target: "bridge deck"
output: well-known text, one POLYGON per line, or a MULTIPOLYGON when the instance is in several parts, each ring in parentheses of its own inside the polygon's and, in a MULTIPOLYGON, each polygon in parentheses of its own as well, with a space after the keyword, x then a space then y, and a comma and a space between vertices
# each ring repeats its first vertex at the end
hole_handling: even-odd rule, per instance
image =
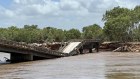
MULTIPOLYGON (((90 49, 91 50, 92 48, 96 48, 96 49, 98 53, 99 41, 101 40, 87 39, 73 39, 69 41, 68 40, 68 45, 66 45, 59 50, 61 52, 63 52, 69 54, 71 56, 72 55, 76 55, 80 53, 81 53, 83 52, 79 50, 83 49, 81 50, 86 49, 90 49)), ((92 51, 90 51, 90 52, 91 52, 92 51)))
POLYGON ((45 48, 34 46, 30 46, 26 44, 22 44, 18 42, 10 41, 0 39, 0 47, 3 47, 12 48, 16 50, 26 50, 30 51, 39 52, 43 54, 55 55, 56 56, 60 57, 64 57, 65 55, 66 54, 56 51, 45 48))

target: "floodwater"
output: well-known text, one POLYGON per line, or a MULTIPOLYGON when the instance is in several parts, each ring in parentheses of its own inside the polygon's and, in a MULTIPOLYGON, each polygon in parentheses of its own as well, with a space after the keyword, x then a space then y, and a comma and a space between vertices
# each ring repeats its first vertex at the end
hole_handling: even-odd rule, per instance
MULTIPOLYGON (((86 54, 82 55, 69 57, 60 58, 56 59, 44 60, 35 61, 18 63, 14 64, 0 64, 0 79, 140 79, 140 53, 127 53, 105 52, 102 52, 98 53, 86 54)), ((0 53, 1 57, 5 55, 1 54, 0 53)))

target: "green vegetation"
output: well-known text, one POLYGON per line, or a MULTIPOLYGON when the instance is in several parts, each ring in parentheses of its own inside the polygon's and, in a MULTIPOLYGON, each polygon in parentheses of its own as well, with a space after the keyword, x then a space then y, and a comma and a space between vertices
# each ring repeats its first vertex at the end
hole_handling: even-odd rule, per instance
MULTIPOLYGON (((75 39, 88 38, 84 35, 83 36, 85 37, 82 37, 82 33, 77 29, 64 30, 51 27, 46 27, 42 29, 39 29, 37 25, 24 25, 24 27, 22 28, 17 28, 16 26, 12 26, 7 28, 0 28, 0 38, 3 39, 15 41, 20 42, 35 43, 42 43, 48 41, 50 42, 55 41, 59 42, 63 41, 67 41, 71 39, 75 39)), ((93 38, 94 36, 95 35, 99 33, 96 33, 93 32, 95 29, 98 32, 98 30, 101 30, 101 27, 97 25, 98 26, 94 26, 97 24, 85 27, 83 28, 89 28, 85 30, 87 31, 86 32, 84 30, 83 35, 84 33, 86 34, 88 33, 85 33, 89 31, 93 31, 91 32, 94 34, 91 34, 92 36, 89 37, 93 38), (90 29, 94 28, 93 29, 93 30, 90 29)))
POLYGON ((88 27, 83 27, 83 38, 88 39, 101 39, 102 35, 102 29, 99 25, 95 24, 94 25, 86 26, 88 27))
POLYGON ((55 41, 59 41, 57 42, 63 41, 67 41, 71 39, 101 39, 107 41, 119 41, 123 42, 134 41, 140 41, 140 6, 137 6, 133 9, 131 9, 119 7, 114 7, 113 9, 106 11, 106 12, 103 16, 103 21, 105 22, 105 26, 102 28, 97 24, 95 24, 83 27, 82 29, 82 33, 80 30, 72 28, 73 29, 68 30, 64 30, 51 27, 46 27, 42 29, 38 28, 38 26, 36 25, 24 25, 24 27, 22 28, 17 28, 16 26, 12 26, 8 28, 0 28, 0 38, 2 39, 11 40, 19 42, 23 42, 32 43, 36 42, 37 43, 41 43, 47 41, 51 41, 49 42, 55 41))
POLYGON ((106 12, 103 17, 104 22, 105 20, 105 25, 103 30, 104 32, 104 34, 106 38, 106 40, 113 41, 119 41, 123 42, 134 41, 140 41, 140 35, 139 37, 140 31, 140 6, 136 6, 134 9, 130 9, 118 7, 115 7, 114 9, 107 11, 106 12))

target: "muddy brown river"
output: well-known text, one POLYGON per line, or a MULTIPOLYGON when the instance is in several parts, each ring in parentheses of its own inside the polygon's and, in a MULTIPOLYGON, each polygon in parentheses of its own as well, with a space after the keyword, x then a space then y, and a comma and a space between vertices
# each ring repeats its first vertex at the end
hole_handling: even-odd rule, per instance
MULTIPOLYGON (((112 52, 114 53, 108 52, 101 52, 99 53, 86 54, 82 55, 69 57, 59 58, 58 59, 42 60, 29 62, 25 62, 13 64, 2 64, 5 63, 1 61, 0 68, 0 79, 140 79, 140 53, 120 53, 112 52)), ((4 55, 5 56, 9 57, 9 55, 0 53, 0 57, 2 61, 3 59, 4 55)))

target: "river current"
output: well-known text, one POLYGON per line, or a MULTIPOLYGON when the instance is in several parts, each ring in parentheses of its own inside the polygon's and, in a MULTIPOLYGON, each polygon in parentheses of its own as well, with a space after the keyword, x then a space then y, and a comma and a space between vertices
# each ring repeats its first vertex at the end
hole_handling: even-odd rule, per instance
POLYGON ((3 57, 7 57, 7 58, 11 57, 8 55, 10 54, 0 53, 0 75, 0 79, 140 79, 140 53, 125 53, 107 52, 100 52, 98 53, 85 54, 81 55, 68 57, 54 59, 42 60, 26 62, 11 64, 3 64, 5 63, 3 57))

